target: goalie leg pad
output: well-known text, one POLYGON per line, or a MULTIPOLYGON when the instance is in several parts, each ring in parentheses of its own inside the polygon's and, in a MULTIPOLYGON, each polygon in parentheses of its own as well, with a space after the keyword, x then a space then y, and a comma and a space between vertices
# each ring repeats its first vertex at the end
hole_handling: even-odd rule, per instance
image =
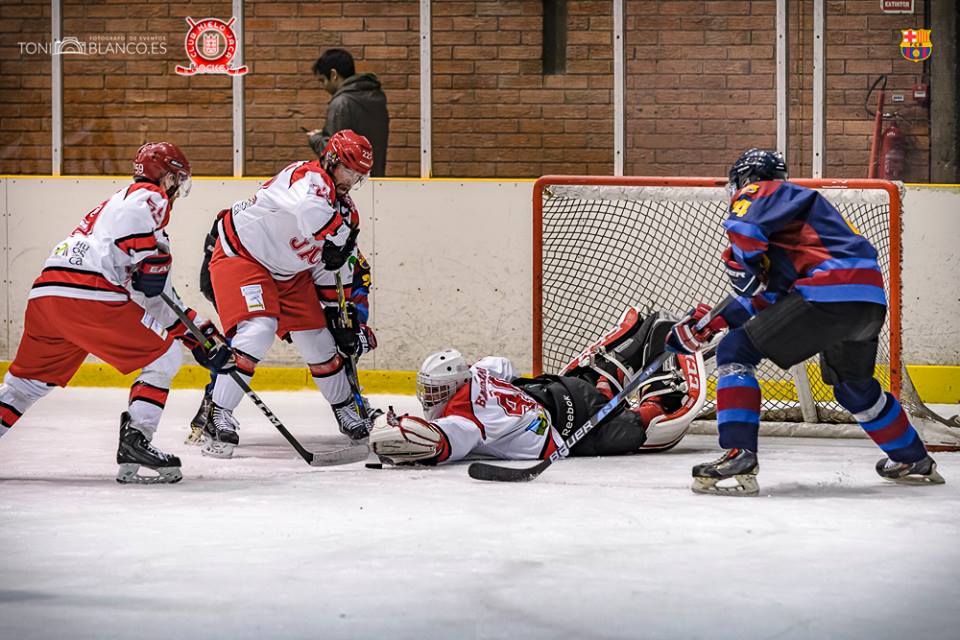
POLYGON ((396 465, 419 463, 424 464, 434 464, 442 462, 450 456, 450 447, 446 436, 438 426, 416 416, 405 415, 398 417, 391 412, 377 418, 369 437, 369 443, 374 453, 396 465))

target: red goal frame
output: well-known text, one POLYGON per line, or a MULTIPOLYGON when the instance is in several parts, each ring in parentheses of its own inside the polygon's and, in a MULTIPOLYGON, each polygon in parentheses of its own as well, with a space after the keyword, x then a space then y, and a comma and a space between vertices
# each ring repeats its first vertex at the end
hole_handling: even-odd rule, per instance
MULTIPOLYGON (((667 187, 724 187, 728 182, 726 178, 639 177, 548 175, 540 178, 535 182, 533 190, 533 287, 532 303, 533 319, 533 375, 541 375, 543 362, 542 267, 543 192, 545 188, 552 185, 667 187)), ((902 204, 898 185, 890 181, 875 179, 795 179, 789 181, 802 186, 820 189, 877 189, 886 191, 889 195, 890 265, 888 278, 889 292, 888 308, 889 312, 890 384, 892 393, 899 398, 902 382, 901 365, 901 281, 902 255, 902 204)))

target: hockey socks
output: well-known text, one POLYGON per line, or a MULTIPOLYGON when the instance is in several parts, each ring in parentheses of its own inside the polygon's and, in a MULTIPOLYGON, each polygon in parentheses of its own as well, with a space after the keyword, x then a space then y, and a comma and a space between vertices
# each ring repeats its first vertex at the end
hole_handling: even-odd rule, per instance
MULTIPOLYGON (((213 387, 212 399, 215 404, 231 411, 237 407, 244 396, 244 392, 238 384, 234 381, 230 375, 218 375, 213 387)), ((245 382, 249 386, 259 360, 239 350, 235 350, 236 366, 236 371, 245 382)))
POLYGON ((889 393, 883 391, 875 379, 868 382, 853 383, 847 382, 835 386, 835 394, 838 400, 854 417, 868 435, 893 461, 903 463, 912 463, 927 457, 927 451, 919 435, 910 422, 906 413, 897 399, 889 393))
POLYGON ((0 437, 6 434, 25 412, 40 398, 46 395, 52 387, 40 381, 21 378, 15 376, 8 371, 5 375, 3 382, 0 386, 0 437))
POLYGON ((717 385, 717 415, 720 446, 725 449, 745 449, 752 452, 757 452, 761 399, 760 387, 752 368, 739 365, 727 365, 721 369, 717 385))
POLYGON ((161 417, 170 389, 152 385, 142 380, 137 380, 132 386, 129 394, 128 409, 130 421, 143 431, 148 437, 152 437, 161 417))

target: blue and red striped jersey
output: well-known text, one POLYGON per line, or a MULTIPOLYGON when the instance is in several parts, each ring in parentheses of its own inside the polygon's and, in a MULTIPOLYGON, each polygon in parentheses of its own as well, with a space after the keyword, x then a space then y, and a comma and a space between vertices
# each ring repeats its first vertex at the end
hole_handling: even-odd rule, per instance
POLYGON ((784 181, 762 181, 745 186, 733 197, 728 217, 723 223, 731 244, 734 259, 756 274, 765 274, 767 286, 757 307, 761 307, 794 290, 811 302, 842 302, 861 301, 886 305, 883 278, 877 260, 877 252, 873 245, 852 226, 832 204, 815 190, 784 181))

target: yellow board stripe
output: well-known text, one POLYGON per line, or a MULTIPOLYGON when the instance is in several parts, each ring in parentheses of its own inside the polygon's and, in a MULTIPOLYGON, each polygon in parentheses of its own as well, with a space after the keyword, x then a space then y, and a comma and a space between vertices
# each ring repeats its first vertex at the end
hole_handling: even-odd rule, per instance
MULTIPOLYGON (((256 391, 296 390, 316 388, 307 368, 267 367, 258 367, 252 386, 256 391)), ((392 394, 411 395, 415 393, 415 381, 416 373, 411 371, 390 371, 370 370, 359 372, 359 379, 365 393, 374 394, 392 394)), ((84 363, 70 382, 68 386, 97 387, 129 387, 136 378, 136 373, 123 375, 108 365, 99 363, 84 363)), ((201 388, 209 382, 209 370, 196 365, 183 366, 173 380, 172 389, 201 388)), ((6 373, 10 363, 5 361, 0 361, 0 375, 6 373)))
MULTIPOLYGON (((932 365, 909 365, 908 371, 921 397, 926 403, 960 404, 960 366, 932 365)), ((412 371, 362 370, 358 375, 366 394, 414 395, 416 373, 412 371)), ((258 367, 253 386, 257 390, 298 390, 316 388, 306 368, 258 367)), ((132 384, 137 374, 122 375, 107 364, 85 363, 70 382, 70 386, 101 387, 125 387, 132 384)), ((173 381, 172 388, 201 388, 209 382, 209 371, 199 366, 183 366, 173 381)), ((760 380, 761 391, 765 399, 797 402, 796 392, 790 381, 760 380)), ((808 365, 808 373, 811 378, 815 400, 820 401, 833 400, 831 387, 817 383, 820 374, 818 365, 808 365)), ((708 384, 708 397, 715 400, 715 381, 708 384)), ((0 361, 0 376, 7 371, 10 362, 0 361)))

